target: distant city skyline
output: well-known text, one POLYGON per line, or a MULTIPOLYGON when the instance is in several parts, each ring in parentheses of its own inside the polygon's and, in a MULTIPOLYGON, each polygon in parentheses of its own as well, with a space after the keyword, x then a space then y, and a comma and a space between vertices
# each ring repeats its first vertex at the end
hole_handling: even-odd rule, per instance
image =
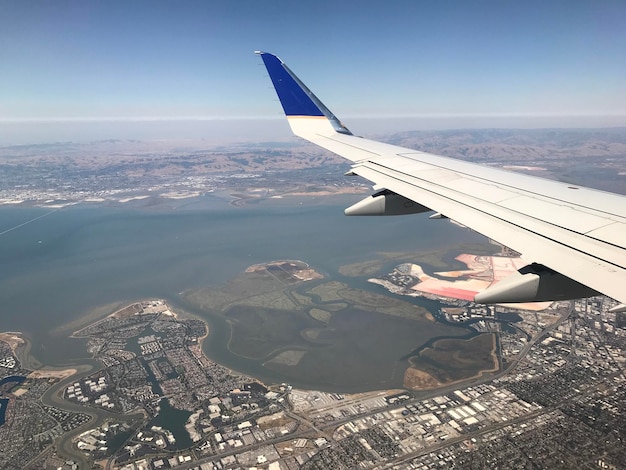
MULTIPOLYGON (((1 144, 22 141, 6 132, 22 124, 49 122, 70 126, 79 121, 111 122, 111 129, 135 121, 228 120, 236 128, 238 120, 279 118, 282 112, 259 59, 253 55, 253 50, 268 50, 280 56, 340 118, 439 120, 426 128, 476 126, 481 122, 502 127, 507 122, 525 121, 521 127, 541 126, 546 119, 559 128, 573 121, 582 126, 626 125, 626 61, 622 58, 626 45, 626 5, 622 2, 557 1, 551 2, 420 2, 400 1, 290 2, 282 0, 265 4, 255 1, 141 2, 8 2, 0 8, 0 59, 4 65, 0 80, 0 129, 5 129, 1 144)), ((276 126, 276 136, 287 135, 285 126, 276 126)))

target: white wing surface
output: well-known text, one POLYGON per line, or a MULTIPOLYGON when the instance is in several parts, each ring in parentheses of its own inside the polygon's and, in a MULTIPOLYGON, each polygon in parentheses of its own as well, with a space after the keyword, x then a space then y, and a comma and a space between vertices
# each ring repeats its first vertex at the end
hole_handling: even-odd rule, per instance
POLYGON ((476 296, 476 302, 492 303, 566 299, 588 296, 600 292, 626 305, 626 197, 619 195, 483 166, 374 141, 355 136, 326 108, 280 59, 270 53, 258 52, 263 59, 294 134, 335 153, 353 162, 352 173, 374 182, 378 193, 346 210, 347 215, 388 215, 432 210, 474 230, 518 252, 532 264, 476 296))

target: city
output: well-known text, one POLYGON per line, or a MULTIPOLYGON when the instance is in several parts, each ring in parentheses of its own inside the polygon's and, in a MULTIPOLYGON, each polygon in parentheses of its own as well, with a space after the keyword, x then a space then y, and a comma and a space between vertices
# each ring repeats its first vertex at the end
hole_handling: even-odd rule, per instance
MULTIPOLYGON (((391 390, 353 395, 299 390, 285 384, 268 388, 248 378, 235 375, 204 357, 197 341, 207 333, 201 321, 177 318, 164 302, 155 300, 132 305, 76 334, 90 338, 88 348, 105 366, 103 370, 68 383, 61 392, 66 400, 84 408, 84 414, 36 404, 44 391, 59 380, 27 380, 3 393, 10 396, 13 419, 10 426, 0 426, 6 468, 33 468, 64 460, 52 451, 53 439, 70 431, 73 449, 80 451, 87 461, 104 467, 129 469, 180 468, 225 469, 255 467, 277 469, 314 468, 417 468, 506 466, 510 468, 527 468, 531 463, 548 468, 621 468, 626 456, 622 442, 626 429, 621 418, 625 411, 626 318, 607 311, 612 302, 602 297, 568 303, 554 309, 552 324, 534 312, 517 324, 531 339, 500 331, 500 355, 505 365, 495 378, 476 379, 468 386, 416 391, 391 390), (152 421, 165 406, 182 413, 185 432, 175 430, 178 435, 152 421), (93 427, 89 411, 96 409, 108 413, 93 427), (142 411, 141 419, 126 421, 123 413, 142 411)), ((25 374, 7 344, 2 343, 2 377, 25 374)), ((470 309, 466 316, 455 314, 458 321, 478 315, 470 309)), ((480 320, 489 325, 488 316, 480 320)))

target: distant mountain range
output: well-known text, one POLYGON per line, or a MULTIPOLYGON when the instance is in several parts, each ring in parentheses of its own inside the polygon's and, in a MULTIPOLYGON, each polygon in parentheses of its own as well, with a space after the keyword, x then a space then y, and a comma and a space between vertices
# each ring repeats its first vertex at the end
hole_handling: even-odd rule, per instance
POLYGON ((434 131, 412 131, 389 135, 385 140, 393 144, 466 160, 482 162, 505 160, 507 164, 520 164, 539 163, 547 161, 576 158, 600 158, 615 157, 626 160, 626 128, 605 128, 601 129, 494 129, 434 131))
MULTIPOLYGON (((103 191, 120 191, 184 185, 185 189, 195 190, 206 186, 206 178, 213 179, 221 175, 242 176, 256 175, 253 181, 241 182, 241 186, 283 187, 287 182, 313 183, 311 175, 286 175, 285 172, 319 168, 314 181, 336 186, 352 186, 358 181, 342 177, 350 164, 344 159, 295 138, 285 142, 264 142, 222 146, 216 146, 202 140, 160 140, 156 141, 108 140, 84 143, 68 142, 0 147, 0 197, 11 199, 30 198, 27 193, 34 191, 50 194, 53 189, 60 195, 68 192, 93 194, 103 191)), ((437 154, 514 170, 563 181, 626 194, 626 128, 596 129, 479 129, 436 131, 412 131, 375 137, 393 144, 437 154)))

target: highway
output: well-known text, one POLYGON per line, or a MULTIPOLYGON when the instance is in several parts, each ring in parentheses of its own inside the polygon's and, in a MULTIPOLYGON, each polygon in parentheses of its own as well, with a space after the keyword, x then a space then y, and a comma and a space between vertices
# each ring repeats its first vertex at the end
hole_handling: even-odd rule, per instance
MULTIPOLYGON (((490 382, 512 372, 518 366, 534 345, 565 321, 570 315, 574 308, 574 301, 571 301, 568 310, 554 323, 528 342, 507 368, 497 373, 435 389, 425 392, 420 392, 418 397, 404 401, 394 405, 368 411, 368 412, 339 419, 327 424, 315 425, 309 421, 285 409, 286 414, 300 422, 301 427, 296 432, 253 444, 244 448, 233 449, 217 454, 205 457, 176 468, 187 469, 195 467, 203 463, 216 461, 226 457, 254 450, 266 446, 303 437, 325 436, 333 446, 332 436, 335 430, 342 425, 355 420, 365 418, 383 412, 403 408, 408 405, 418 403, 426 399, 447 394, 464 387, 477 385, 490 382)), ((389 468, 425 454, 461 441, 496 430, 509 425, 526 421, 546 412, 545 408, 505 422, 492 425, 475 433, 466 434, 457 438, 447 440, 436 446, 423 449, 400 457, 396 460, 387 464, 384 468, 389 468)))

